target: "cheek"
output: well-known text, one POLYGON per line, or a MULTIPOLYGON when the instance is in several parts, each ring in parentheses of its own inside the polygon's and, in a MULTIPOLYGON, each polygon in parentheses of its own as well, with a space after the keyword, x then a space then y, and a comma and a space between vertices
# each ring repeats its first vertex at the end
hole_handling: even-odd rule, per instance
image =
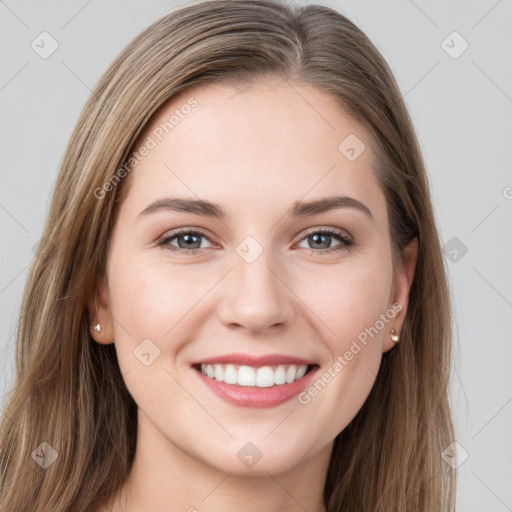
POLYGON ((172 401, 174 407, 186 406, 191 408, 190 399, 177 383, 175 363, 176 355, 184 344, 190 339, 192 312, 194 306, 211 286, 210 282, 202 284, 193 276, 197 275, 190 269, 184 271, 134 256, 124 257, 113 253, 113 264, 109 273, 109 283, 111 306, 114 322, 115 345, 119 365, 129 392, 143 411, 161 400, 172 401))
POLYGON ((323 421, 322 442, 329 441, 345 428, 361 408, 372 388, 380 365, 382 354, 382 338, 393 315, 386 315, 391 284, 390 261, 386 262, 385 258, 375 258, 344 266, 340 265, 338 270, 315 279, 315 285, 301 291, 305 301, 321 321, 316 322, 324 334, 323 340, 331 356, 313 382, 299 398, 306 409, 310 408, 315 412, 310 414, 311 420, 310 428, 314 429, 314 422, 323 421))
POLYGON ((124 330, 118 325, 113 327, 119 331, 121 336, 125 336, 127 331, 138 338, 142 336, 161 340, 172 338, 171 332, 175 331, 183 322, 186 316, 211 286, 211 279, 201 279, 202 273, 189 268, 171 264, 156 263, 149 258, 135 256, 131 258, 118 257, 110 273, 110 283, 112 306, 112 311, 118 322, 123 324, 124 330))
POLYGON ((319 321, 317 322, 329 343, 329 347, 333 353, 338 354, 342 353, 350 347, 351 341, 359 337, 364 339, 364 334, 378 322, 377 327, 380 332, 384 329, 379 315, 386 313, 391 285, 390 267, 383 261, 365 259, 364 261, 347 263, 347 265, 328 266, 316 272, 314 281, 309 280, 309 286, 303 283, 298 287, 297 294, 311 310, 319 321))
MULTIPOLYGON (((120 367, 123 374, 142 379, 163 379, 162 385, 168 386, 170 377, 161 370, 172 367, 173 357, 186 337, 185 330, 189 311, 200 298, 200 294, 204 287, 190 279, 193 274, 170 269, 136 256, 122 256, 113 252, 111 260, 116 262, 111 266, 109 273, 109 286, 116 350, 120 367)), ((129 387, 130 379, 126 379, 129 387)))
POLYGON ((318 424, 322 425, 321 434, 314 441, 316 447, 330 441, 349 424, 364 404, 374 384, 382 358, 382 340, 387 324, 380 319, 386 314, 386 301, 387 293, 386 280, 370 279, 372 273, 364 272, 359 274, 354 272, 315 290, 316 306, 315 311, 329 329, 322 327, 324 344, 330 354, 330 358, 324 364, 309 387, 299 397, 299 401, 309 413, 303 417, 308 429, 318 435, 318 424))

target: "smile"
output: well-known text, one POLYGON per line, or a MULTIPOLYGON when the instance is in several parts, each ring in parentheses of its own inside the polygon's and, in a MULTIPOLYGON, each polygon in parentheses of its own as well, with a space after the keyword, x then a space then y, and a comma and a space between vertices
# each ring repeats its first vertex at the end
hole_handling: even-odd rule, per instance
POLYGON ((236 354, 229 354, 196 362, 191 365, 194 372, 206 388, 215 396, 231 406, 250 408, 270 408, 287 402, 304 390, 310 383, 315 373, 319 370, 320 366, 310 361, 294 357, 277 355, 259 356, 252 356, 236 354))

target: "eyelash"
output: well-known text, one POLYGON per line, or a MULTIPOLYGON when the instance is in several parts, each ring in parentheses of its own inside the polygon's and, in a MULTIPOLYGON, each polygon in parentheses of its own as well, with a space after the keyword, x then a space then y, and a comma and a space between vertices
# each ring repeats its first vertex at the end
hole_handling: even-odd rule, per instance
MULTIPOLYGON (((321 234, 331 236, 342 243, 337 246, 326 249, 319 250, 311 249, 307 249, 313 254, 325 255, 345 249, 349 248, 355 244, 353 240, 345 236, 339 231, 331 229, 318 229, 307 232, 299 242, 315 234, 321 234)), ((202 251, 204 249, 183 249, 169 244, 170 241, 184 234, 188 234, 205 238, 209 240, 209 238, 202 232, 186 228, 181 228, 166 236, 156 243, 157 245, 162 247, 169 251, 194 255, 202 251)))

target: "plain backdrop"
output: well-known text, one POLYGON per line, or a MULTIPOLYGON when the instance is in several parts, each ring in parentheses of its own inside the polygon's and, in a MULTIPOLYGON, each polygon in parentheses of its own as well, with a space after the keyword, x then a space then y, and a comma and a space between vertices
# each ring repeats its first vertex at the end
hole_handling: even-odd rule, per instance
MULTIPOLYGON (((460 458, 465 459, 459 468, 457 512, 512 511, 512 265, 512 171, 512 0, 450 1, 403 0, 383 1, 334 0, 320 3, 332 7, 349 17, 369 36, 391 66, 410 110, 426 163, 449 274, 455 318, 454 328, 455 348, 451 396, 454 409, 460 458)), ((34 247, 40 236, 53 186, 67 141, 90 90, 116 55, 141 30, 174 9, 187 4, 174 1, 94 0, 54 1, 0 0, 0 105, 1 109, 0 138, 1 151, 0 206, 1 245, 0 262, 0 391, 3 403, 14 376, 15 323, 34 247), (52 44, 58 48, 49 56, 40 54, 52 49, 52 44)))

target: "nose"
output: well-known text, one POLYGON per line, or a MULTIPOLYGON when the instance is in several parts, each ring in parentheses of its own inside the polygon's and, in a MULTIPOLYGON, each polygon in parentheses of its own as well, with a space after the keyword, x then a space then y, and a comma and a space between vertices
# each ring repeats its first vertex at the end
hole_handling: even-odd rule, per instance
POLYGON ((223 324, 231 328, 237 328, 253 333, 265 333, 272 329, 283 328, 291 322, 294 313, 293 300, 294 295, 288 287, 283 272, 278 270, 274 261, 266 257, 266 250, 256 261, 248 263, 241 259, 235 259, 234 266, 223 281, 222 299, 217 311, 219 318, 223 324))

